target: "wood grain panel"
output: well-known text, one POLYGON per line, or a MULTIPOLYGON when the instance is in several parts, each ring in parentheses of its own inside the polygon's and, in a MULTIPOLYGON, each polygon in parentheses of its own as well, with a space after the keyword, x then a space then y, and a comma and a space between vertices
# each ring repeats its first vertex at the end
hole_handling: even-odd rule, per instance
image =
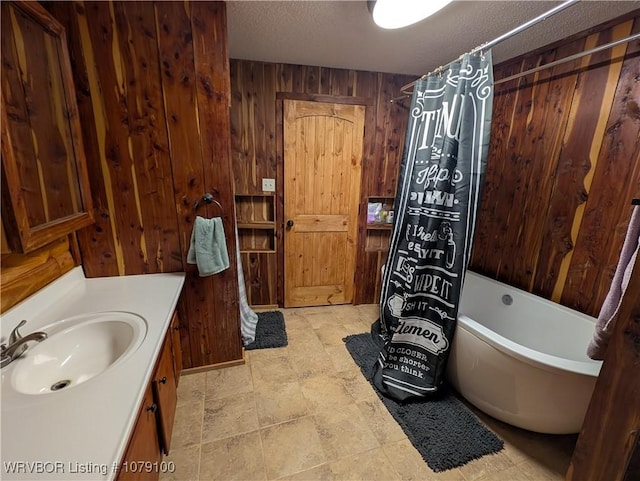
POLYGON ((11 147, 17 168, 19 177, 22 183, 22 195, 25 204, 29 206, 27 221, 30 226, 43 224, 47 220, 41 196, 42 189, 40 183, 40 177, 35 159, 37 158, 33 142, 27 99, 23 89, 23 83, 20 72, 19 58, 14 35, 10 35, 12 28, 12 16, 8 12, 8 4, 4 4, 1 17, 2 27, 2 45, 1 50, 3 71, 2 72, 2 93, 4 104, 3 123, 11 130, 13 139, 11 147))
POLYGON ((621 303, 616 323, 585 419, 584 424, 576 445, 566 477, 566 481, 635 480, 640 477, 640 467, 638 463, 638 443, 640 439, 640 385, 637 381, 640 377, 640 342, 640 298, 637 294, 640 290, 640 263, 636 263, 630 278, 626 293, 621 303))
POLYGON ((230 83, 226 23, 226 9, 223 2, 194 2, 190 4, 195 60, 195 69, 202 158, 206 191, 212 193, 222 206, 222 215, 212 206, 207 208, 209 217, 221 216, 223 220, 230 267, 212 278, 213 292, 209 294, 211 301, 211 316, 207 327, 212 336, 211 353, 205 363, 210 364, 242 358, 242 345, 238 301, 238 279, 236 255, 233 179, 230 157, 231 152, 230 129, 230 83))
MULTIPOLYGON (((86 158, 90 189, 92 195, 94 224, 77 232, 78 241, 92 254, 83 258, 83 268, 88 277, 119 275, 119 265, 116 253, 116 239, 114 235, 114 224, 110 206, 112 199, 108 192, 100 161, 100 142, 96 128, 82 128, 82 135, 86 158)), ((46 7, 64 27, 67 33, 69 54, 73 72, 73 77, 76 88, 76 97, 80 119, 86 122, 97 122, 105 116, 94 113, 104 108, 96 95, 91 96, 91 85, 98 85, 97 75, 94 69, 89 70, 86 65, 94 65, 95 61, 92 49, 84 49, 80 38, 88 39, 88 27, 83 5, 73 2, 47 2, 46 7)))
MULTIPOLYGON (((503 174, 510 161, 510 155, 511 118, 519 97, 518 80, 513 80, 496 87, 494 94, 493 114, 491 136, 485 180, 475 234, 471 263, 474 269, 490 277, 495 277, 499 271, 502 247, 501 242, 503 234, 501 230, 506 223, 506 219, 499 216, 500 212, 496 210, 499 202, 507 202, 512 195, 508 190, 511 184, 507 184, 508 178, 503 178, 503 174)), ((504 78, 523 70, 522 60, 495 67, 494 78, 504 78)))
MULTIPOLYGON (((555 176, 553 196, 549 200, 550 209, 547 218, 547 225, 543 233, 543 238, 553 238, 556 242, 548 242, 539 250, 540 267, 533 292, 556 301, 560 300, 560 286, 564 286, 566 278, 566 268, 570 263, 572 254, 571 249, 575 241, 574 233, 579 231, 583 216, 584 203, 591 188, 591 180, 598 163, 598 156, 603 140, 604 129, 612 107, 612 101, 622 64, 618 62, 611 63, 610 60, 624 54, 625 44, 618 48, 596 54, 582 59, 579 68, 584 69, 579 78, 569 113, 567 126, 559 159, 559 167, 555 176), (580 177, 576 172, 584 172, 584 177, 580 177), (556 275, 555 286, 550 282, 556 275), (591 142, 584 141, 591 138, 591 142)), ((628 35, 633 22, 627 22, 618 27, 586 38, 585 47, 588 49, 628 35)))
MULTIPOLYGON (((66 115, 67 107, 63 98, 59 98, 57 94, 63 91, 60 64, 52 61, 58 58, 58 52, 51 36, 32 21, 18 9, 9 9, 15 35, 16 48, 22 85, 27 104, 35 155, 30 161, 36 161, 40 187, 40 202, 44 207, 45 221, 66 217, 79 211, 77 190, 70 189, 69 176, 75 180, 75 171, 68 171, 72 164, 73 150, 66 115)), ((6 11, 3 7, 3 18, 6 11)))
POLYGON ((177 257, 181 251, 176 225, 175 199, 171 181, 172 171, 162 91, 154 9, 143 2, 124 2, 115 4, 116 23, 122 43, 120 47, 123 65, 131 66, 124 71, 124 81, 126 85, 127 122, 129 129, 129 149, 133 154, 132 177, 137 209, 143 225, 140 244, 146 273, 181 271, 182 263, 177 257), (151 224, 145 220, 155 220, 151 224))
MULTIPOLYGON (((508 140, 507 157, 503 165, 503 170, 500 174, 501 178, 499 195, 501 200, 497 202, 491 215, 494 230, 500 234, 495 238, 493 249, 496 254, 500 253, 509 247, 514 253, 517 239, 525 217, 520 211, 525 207, 521 204, 526 198, 529 176, 534 162, 545 162, 543 160, 523 154, 523 148, 527 148, 528 128, 528 123, 534 103, 534 87, 529 82, 519 87, 512 109, 513 110, 510 121, 510 135, 508 140), (514 206, 518 206, 519 222, 510 222, 513 216, 511 210, 514 206)), ((492 261, 498 263, 497 278, 508 283, 514 274, 512 265, 519 256, 492 256, 492 261)), ((541 62, 536 58, 528 58, 523 63, 524 70, 534 67, 541 62)), ((488 165, 493 159, 490 154, 488 161, 488 165)))
POLYGON ((14 253, 2 256, 2 266, 0 270, 1 283, 0 292, 0 312, 4 312, 73 268, 75 263, 70 252, 69 242, 67 238, 63 238, 27 254, 14 253))
POLYGON ((271 300, 276 298, 276 281, 271 274, 276 268, 276 256, 272 254, 249 252, 241 254, 244 276, 246 284, 246 290, 248 302, 251 306, 270 305, 271 300))
POLYGON ((63 19, 74 37, 69 43, 75 59, 83 60, 74 65, 76 77, 85 82, 78 97, 82 104, 81 114, 95 129, 84 129, 84 138, 92 155, 89 159, 91 180, 98 209, 98 223, 80 234, 81 245, 96 248, 99 255, 86 256, 87 275, 109 275, 118 274, 171 271, 181 269, 181 261, 174 258, 179 252, 179 245, 171 223, 175 224, 170 170, 167 141, 159 79, 154 17, 152 3, 138 6, 127 3, 90 3, 83 8, 78 3, 72 11, 61 6, 50 5, 51 10, 63 19), (103 95, 91 97, 87 89, 103 95), (96 63, 95 58, 105 59, 96 63))
MULTIPOLYGON (((616 266, 631 212, 631 199, 638 196, 640 189, 640 103, 640 86, 637 81, 640 70, 640 41, 628 46, 610 111, 599 150, 595 154, 597 160, 581 227, 578 233, 575 248, 562 294, 561 302, 582 311, 597 314, 606 295, 616 266)), ((636 19, 632 32, 640 32, 640 19, 636 19)))
POLYGON ((325 215, 303 215, 297 216, 296 229, 301 232, 314 232, 321 231, 346 232, 348 224, 348 216, 338 214, 334 215, 329 214, 325 215))
POLYGON ((392 103, 391 100, 397 97, 404 80, 402 76, 387 76, 383 74, 373 74, 366 72, 358 72, 357 91, 359 95, 373 95, 375 100, 372 108, 367 110, 365 124, 365 144, 369 149, 365 157, 363 182, 368 184, 361 190, 360 209, 361 214, 358 237, 358 256, 356 272, 356 304, 378 302, 380 289, 380 268, 384 263, 386 255, 373 256, 367 252, 368 236, 373 232, 366 229, 366 215, 368 198, 373 196, 391 198, 395 196, 408 119, 408 109, 409 99, 392 103))
POLYGON ((192 28, 186 4, 174 2, 159 2, 155 5, 158 31, 160 60, 162 67, 162 82, 170 143, 174 155, 173 162, 177 167, 173 172, 173 182, 178 210, 178 222, 183 260, 187 274, 186 289, 181 296, 179 314, 180 318, 189 320, 188 329, 183 338, 183 349, 186 354, 186 366, 203 366, 210 355, 211 340, 207 327, 213 308, 202 302, 213 289, 212 279, 208 277, 201 279, 195 269, 186 265, 186 257, 194 219, 196 214, 193 209, 193 201, 200 198, 205 191, 197 112, 194 49, 192 41, 192 28))
MULTIPOLYGON (((541 243, 547 203, 553 184, 554 175, 557 169, 558 155, 562 139, 564 110, 571 98, 571 89, 567 95, 565 88, 554 88, 549 80, 555 73, 550 69, 535 74, 526 98, 530 105, 525 119, 519 130, 521 136, 518 140, 519 166, 512 178, 518 179, 515 184, 514 204, 520 206, 522 213, 522 223, 509 230, 504 242, 523 253, 510 262, 511 271, 507 281, 511 285, 530 291, 538 257, 537 252, 541 243)), ((545 55, 539 56, 536 63, 544 64, 554 60, 557 52, 553 51, 545 55)), ((571 85, 572 80, 570 76, 563 79, 564 85, 571 85)))
POLYGON ((155 7, 160 63, 162 67, 162 83, 169 141, 172 152, 172 163, 177 167, 173 171, 173 184, 176 207, 178 211, 178 225, 182 260, 187 276, 184 290, 179 303, 179 318, 188 320, 187 329, 182 332, 182 345, 186 367, 205 365, 209 347, 211 343, 206 327, 211 308, 202 302, 212 290, 211 278, 200 279, 195 269, 186 265, 186 258, 195 214, 192 204, 205 192, 197 115, 193 44, 190 19, 184 3, 172 2, 158 2, 155 7))
MULTIPOLYGON (((133 155, 129 148, 129 136, 126 88, 121 52, 118 46, 128 39, 121 39, 115 24, 114 4, 110 2, 94 2, 85 4, 86 24, 86 37, 82 39, 87 49, 91 49, 93 56, 97 61, 92 65, 88 65, 89 70, 95 68, 94 79, 100 83, 91 87, 94 93, 101 92, 103 108, 94 112, 98 118, 91 119, 100 140, 100 165, 108 194, 111 198, 110 205, 116 237, 115 247, 119 266, 119 274, 140 273, 140 261, 144 256, 141 246, 142 219, 137 208, 139 204, 135 188, 133 155)), ((133 68, 124 64, 124 68, 133 68)))

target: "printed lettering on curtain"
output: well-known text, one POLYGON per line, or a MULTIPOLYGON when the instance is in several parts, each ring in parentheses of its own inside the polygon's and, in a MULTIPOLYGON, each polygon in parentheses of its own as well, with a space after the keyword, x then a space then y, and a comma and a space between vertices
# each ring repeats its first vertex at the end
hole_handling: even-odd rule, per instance
POLYGON ((380 320, 374 324, 372 331, 381 344, 381 351, 375 367, 374 382, 377 388, 387 396, 400 400, 427 396, 437 391, 442 381, 455 327, 459 300, 465 272, 469 259, 488 152, 493 96, 493 83, 491 51, 481 56, 466 55, 445 73, 417 81, 414 90, 395 206, 396 215, 388 256, 384 270, 380 307, 380 320))

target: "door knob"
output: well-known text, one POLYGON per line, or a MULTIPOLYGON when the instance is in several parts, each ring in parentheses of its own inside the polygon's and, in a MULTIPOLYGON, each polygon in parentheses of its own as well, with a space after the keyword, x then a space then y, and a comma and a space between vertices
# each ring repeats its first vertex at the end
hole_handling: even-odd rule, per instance
POLYGON ((287 229, 291 229, 293 227, 294 223, 294 221, 290 219, 290 220, 287 221, 286 225, 287 229))

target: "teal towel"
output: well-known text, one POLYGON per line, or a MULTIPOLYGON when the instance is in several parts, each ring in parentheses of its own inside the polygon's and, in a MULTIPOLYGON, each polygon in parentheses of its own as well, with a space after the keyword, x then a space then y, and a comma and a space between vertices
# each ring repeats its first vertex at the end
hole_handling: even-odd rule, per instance
POLYGON ((191 237, 190 246, 187 257, 187 263, 192 264, 197 264, 200 276, 203 277, 219 273, 229 267, 229 260, 222 220, 221 218, 206 219, 198 216, 195 219, 191 237))

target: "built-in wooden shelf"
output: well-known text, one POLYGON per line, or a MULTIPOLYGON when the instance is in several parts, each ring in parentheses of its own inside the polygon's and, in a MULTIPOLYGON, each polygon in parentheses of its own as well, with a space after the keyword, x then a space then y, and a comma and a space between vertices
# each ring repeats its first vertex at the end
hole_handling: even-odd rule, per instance
POLYGON ((268 193, 257 194, 237 193, 236 192, 235 197, 254 197, 258 198, 271 197, 275 197, 275 193, 271 192, 272 193, 266 192, 268 193))
MULTIPOLYGON (((376 255, 378 270, 386 258, 386 254, 388 250, 393 224, 392 222, 368 222, 368 209, 367 209, 365 221, 366 232, 365 241, 365 252, 376 255)), ((391 197, 369 196, 367 199, 368 204, 373 203, 381 203, 387 212, 393 211, 395 198, 391 197)))
POLYGON ((238 234, 241 253, 259 253, 276 254, 275 194, 273 193, 268 193, 264 194, 235 194, 238 234))
POLYGON ((258 222, 244 223, 238 222, 237 225, 238 229, 261 229, 270 230, 275 229, 275 222, 258 222))
POLYGON ((367 230, 391 230, 393 225, 392 223, 373 223, 371 224, 367 224, 366 226, 367 230))

